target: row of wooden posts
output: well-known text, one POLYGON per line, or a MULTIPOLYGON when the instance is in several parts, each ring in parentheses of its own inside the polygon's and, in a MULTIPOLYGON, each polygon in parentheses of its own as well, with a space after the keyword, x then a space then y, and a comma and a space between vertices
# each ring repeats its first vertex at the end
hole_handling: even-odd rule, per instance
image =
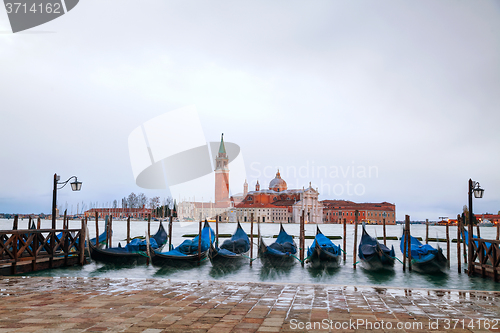
MULTIPOLYGON (((464 224, 460 215, 457 216, 458 223, 457 234, 457 250, 458 272, 462 273, 461 262, 461 249, 463 249, 463 257, 464 263, 473 263, 473 251, 469 250, 469 257, 468 259, 466 246, 461 247, 461 243, 459 239, 465 239, 464 230, 464 224)), ((405 252, 409 249, 410 239, 410 218, 407 214, 405 217, 405 233, 403 260, 403 270, 405 272, 408 260, 408 269, 412 271, 411 262, 411 251, 408 251, 408 257, 405 252)), ((305 257, 305 214, 303 210, 300 218, 299 247, 300 262, 304 267, 305 257)), ((355 211, 355 218, 354 242, 353 253, 353 268, 356 269, 357 248, 359 211, 355 211)), ((343 220, 343 261, 346 262, 346 226, 347 222, 345 218, 343 220)), ((107 231, 106 247, 111 246, 112 224, 112 216, 110 216, 107 226, 109 228, 107 231)), ((446 223, 446 237, 448 266, 450 263, 450 240, 449 225, 446 223)), ((201 259, 201 234, 203 225, 203 221, 199 221, 199 227, 198 248, 199 262, 201 259)), ((168 228, 169 250, 171 249, 172 243, 172 216, 170 216, 168 228)), ((254 228, 253 213, 251 217, 250 243, 253 244, 254 228)), ((387 245, 386 226, 385 219, 383 219, 383 244, 387 245)), ((219 217, 216 215, 216 244, 219 244, 219 229, 218 227, 219 217)), ((127 218, 127 245, 130 241, 130 217, 127 218)), ((429 235, 429 224, 427 219, 426 224, 426 234, 425 241, 428 245, 429 235)), ((150 227, 151 215, 148 215, 148 227, 147 236, 150 237, 151 233, 150 227)), ((96 212, 96 238, 99 238, 98 220, 98 216, 96 212)), ((500 235, 500 224, 497 224, 497 235, 496 239, 498 242, 500 235)), ((469 238, 472 239, 472 225, 469 225, 469 238)), ((253 259, 253 245, 250 248, 250 258, 253 259)), ((474 272, 469 264, 468 269, 469 276, 474 272)), ((477 225, 477 238, 480 238, 480 229, 477 225)), ((260 243, 260 227, 259 232, 258 240, 260 243)), ((250 265, 252 265, 253 260, 250 260, 250 265)), ((473 242, 469 241, 470 247, 473 242)))
MULTIPOLYGON (((472 275, 476 270, 483 276, 490 275, 497 280, 499 274, 500 256, 496 252, 499 244, 500 232, 500 224, 497 224, 497 231, 496 240, 480 240, 480 229, 477 225, 477 237, 473 240, 473 226, 469 223, 468 238, 468 246, 461 246, 460 239, 465 239, 464 228, 464 222, 459 214, 457 217, 458 224, 457 233, 457 264, 458 272, 462 273, 462 254, 463 256, 463 263, 467 264, 467 274, 472 275), (497 246, 490 246, 491 249, 487 249, 486 242, 494 244, 497 246), (479 259, 480 263, 474 263, 475 259, 479 259), (490 258, 490 264, 486 263, 490 258)), ((299 248, 300 262, 304 266, 305 258, 305 214, 303 211, 300 220, 299 248)), ((353 266, 356 270, 357 246, 357 238, 359 212, 355 211, 355 222, 353 255, 354 261, 353 266)), ((108 221, 106 233, 106 247, 112 247, 112 216, 110 216, 108 221)), ((407 214, 405 217, 405 240, 404 250, 408 249, 410 230, 410 218, 407 214)), ((346 218, 343 221, 343 261, 346 262, 346 218)), ((450 240, 449 225, 446 223, 446 237, 448 266, 450 258, 450 240)), ((172 216, 170 216, 168 228, 169 250, 172 245, 172 216)), ((65 210, 63 221, 63 231, 68 229, 69 221, 65 210)), ((130 216, 127 219, 127 245, 130 241, 130 216)), ((253 245, 253 241, 254 220, 252 215, 251 220, 250 240, 253 245)), ((147 237, 149 238, 151 234, 150 225, 152 215, 148 215, 147 237)), ((383 223, 383 242, 386 246, 386 225, 384 218, 383 223)), ((199 222, 199 249, 201 249, 201 234, 203 221, 199 222)), ((218 244, 219 233, 218 225, 219 219, 217 215, 216 220, 216 241, 218 244)), ((96 240, 99 236, 98 215, 96 212, 96 240)), ((14 217, 13 230, 18 230, 18 216, 14 217)), ((428 243, 429 235, 429 225, 427 220, 426 225, 426 243, 428 243)), ((403 252, 403 272, 406 268, 407 256, 403 252)), ((411 251, 408 252, 408 268, 411 272, 411 251)), ((87 221, 82 219, 82 230, 86 231, 87 221)), ((41 220, 38 217, 36 228, 40 229, 41 220)), ((253 246, 250 246, 250 258, 253 259, 253 246)), ((29 225, 31 228, 33 218, 29 217, 29 225)), ((201 251, 199 251, 199 258, 201 261, 201 251)), ((259 229, 259 240, 260 242, 260 227, 259 229)), ((253 260, 249 260, 251 266, 253 260)), ((55 233, 53 236, 55 242, 55 233)))

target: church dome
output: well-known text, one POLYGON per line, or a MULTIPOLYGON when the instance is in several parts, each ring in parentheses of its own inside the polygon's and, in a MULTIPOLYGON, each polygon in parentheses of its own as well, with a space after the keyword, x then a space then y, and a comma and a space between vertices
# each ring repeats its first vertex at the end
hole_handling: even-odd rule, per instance
POLYGON ((282 179, 278 169, 278 171, 275 178, 269 183, 269 189, 272 190, 276 191, 278 192, 287 190, 287 183, 282 179))

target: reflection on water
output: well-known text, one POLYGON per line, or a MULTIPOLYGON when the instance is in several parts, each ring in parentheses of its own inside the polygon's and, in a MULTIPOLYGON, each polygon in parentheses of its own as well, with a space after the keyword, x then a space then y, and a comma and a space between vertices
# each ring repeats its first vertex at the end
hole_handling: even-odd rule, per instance
POLYGON ((274 266, 267 264, 261 266, 259 277, 261 281, 266 281, 281 280, 285 277, 289 277, 291 272, 294 265, 288 265, 274 266))
MULTIPOLYGON (((354 226, 347 225, 347 261, 332 269, 310 269, 307 265, 303 268, 297 260, 290 267, 281 267, 263 266, 260 259, 254 260, 251 268, 248 261, 237 267, 214 266, 207 260, 198 266, 182 268, 178 267, 160 267, 152 265, 121 266, 93 262, 82 267, 78 266, 41 271, 26 274, 36 276, 135 278, 159 278, 183 280, 206 280, 215 279, 247 282, 266 281, 270 282, 313 283, 338 284, 355 286, 370 285, 381 288, 392 287, 415 288, 436 288, 469 290, 498 290, 498 283, 479 277, 469 277, 464 273, 459 274, 457 270, 456 243, 451 243, 451 268, 446 274, 432 275, 416 272, 402 271, 402 264, 397 260, 392 271, 371 272, 362 268, 353 269, 354 226)), ((183 235, 197 233, 199 225, 195 224, 175 224, 172 244, 180 244, 184 240, 183 235)), ((126 237, 126 221, 117 221, 113 220, 113 246, 126 237)), ((343 225, 326 224, 321 226, 322 232, 327 235, 343 235, 343 225)), ((143 235, 148 226, 146 222, 132 221, 131 236, 143 235)), ((261 225, 261 234, 270 236, 275 235, 279 232, 279 225, 266 223, 261 225)), ((411 235, 425 238, 425 225, 411 225, 411 235)), ((441 226, 430 226, 430 234, 439 238, 445 238, 445 228, 441 226)), ((220 233, 233 234, 235 227, 234 223, 221 223, 218 228, 220 233)), ((482 228, 481 237, 494 240, 497 231, 493 228, 482 228)), ((401 236, 401 226, 387 226, 387 236, 401 236)), ((402 260, 402 255, 399 249, 399 240, 388 240, 386 245, 395 247, 397 257, 402 260)), ((299 235, 299 224, 290 224, 285 227, 291 235, 299 235)), ((316 225, 306 224, 306 235, 313 236, 316 232, 316 225)), ((382 226, 369 226, 369 233, 382 235, 382 226)), ((0 229, 11 229, 12 221, 0 220, 0 229)), ((95 234, 94 221, 89 221, 89 230, 91 235, 95 234)), ((70 228, 80 228, 80 221, 70 221, 70 228)), ((52 221, 42 220, 42 228, 50 228, 52 221)), ((247 234, 250 230, 250 223, 241 223, 247 234)), ((19 229, 27 228, 27 221, 20 221, 19 229)), ((450 227, 450 235, 456 236, 456 227, 450 227)), ((435 247, 439 244, 445 249, 446 243, 430 242, 435 247)), ((159 222, 151 223, 151 230, 156 230, 159 222)), ((313 239, 306 239, 306 248, 312 244, 313 239)), ((98 229, 103 230, 105 222, 101 221, 98 229)), ((253 253, 254 258, 258 252, 255 245, 253 253)), ((267 242, 272 242, 273 238, 266 238, 267 242)), ((62 226, 62 221, 58 221, 58 226, 62 226)), ((462 263, 462 268, 467 266, 462 263)))
POLYGON ((395 276, 396 275, 393 269, 373 270, 362 268, 363 273, 367 276, 368 280, 373 284, 382 284, 391 281, 395 276))
POLYGON ((243 261, 239 261, 241 262, 238 264, 229 264, 231 265, 218 264, 212 265, 209 272, 209 276, 215 279, 219 279, 224 277, 228 275, 234 274, 241 270, 244 263, 243 261))
POLYGON ((411 273, 421 275, 422 278, 430 285, 429 287, 433 286, 440 287, 447 287, 449 279, 449 273, 448 275, 449 270, 448 270, 444 272, 426 273, 416 271, 411 273))
POLYGON ((324 281, 326 279, 330 279, 331 277, 332 276, 340 271, 340 266, 336 266, 332 267, 327 266, 319 267, 307 266, 307 270, 309 274, 314 280, 316 282, 324 281))
POLYGON ((163 278, 177 278, 181 277, 190 276, 192 280, 197 280, 206 273, 202 273, 206 268, 206 261, 202 261, 198 267, 197 263, 188 265, 185 264, 180 266, 169 266, 157 267, 153 266, 156 270, 152 277, 163 278))

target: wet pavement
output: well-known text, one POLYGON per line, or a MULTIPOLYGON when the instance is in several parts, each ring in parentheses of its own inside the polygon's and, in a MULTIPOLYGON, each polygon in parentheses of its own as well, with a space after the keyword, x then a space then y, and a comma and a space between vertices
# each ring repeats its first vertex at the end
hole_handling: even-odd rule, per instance
POLYGON ((172 332, 339 332, 362 332, 370 330, 381 332, 500 332, 500 292, 494 292, 366 287, 331 285, 227 282, 213 281, 176 281, 156 279, 68 278, 30 277, 2 277, 0 281, 0 332, 144 332, 149 333, 172 332))

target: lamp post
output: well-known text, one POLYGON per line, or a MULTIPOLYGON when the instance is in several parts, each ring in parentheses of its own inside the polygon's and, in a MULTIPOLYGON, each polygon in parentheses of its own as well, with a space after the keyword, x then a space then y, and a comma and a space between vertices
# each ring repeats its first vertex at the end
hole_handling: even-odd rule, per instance
POLYGON ((73 191, 80 191, 82 183, 78 181, 76 176, 73 176, 64 182, 59 182, 60 178, 60 176, 55 173, 54 175, 53 192, 52 214, 52 229, 56 229, 56 214, 57 194, 57 190, 62 188, 67 185, 67 184, 70 180, 74 178, 74 182, 70 183, 73 191), (59 187, 58 186, 58 185, 63 185, 59 187))
POLYGON ((472 253, 473 245, 473 225, 472 227, 473 219, 472 192, 475 198, 482 198, 484 191, 480 186, 479 182, 476 182, 469 178, 469 187, 468 198, 469 204, 468 239, 468 269, 468 275, 472 277, 473 271, 473 262, 472 264, 473 256, 473 251, 472 253))

